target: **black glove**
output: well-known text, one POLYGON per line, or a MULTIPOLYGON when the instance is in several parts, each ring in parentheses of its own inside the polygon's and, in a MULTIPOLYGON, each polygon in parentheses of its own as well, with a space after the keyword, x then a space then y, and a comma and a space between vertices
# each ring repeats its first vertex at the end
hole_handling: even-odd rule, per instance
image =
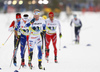
POLYGON ((21 37, 17 36, 17 40, 19 40, 19 38, 21 37))
POLYGON ((45 35, 46 31, 43 31, 43 35, 45 35))
POLYGON ((34 23, 35 22, 35 18, 34 18, 29 22, 34 23))
POLYGON ((46 31, 42 31, 41 34, 44 35, 45 35, 46 31))

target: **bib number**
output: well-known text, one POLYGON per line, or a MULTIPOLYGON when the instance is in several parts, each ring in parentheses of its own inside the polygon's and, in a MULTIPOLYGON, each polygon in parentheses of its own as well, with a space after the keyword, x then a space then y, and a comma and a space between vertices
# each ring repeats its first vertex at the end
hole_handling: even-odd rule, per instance
POLYGON ((35 26, 31 28, 36 31, 40 31, 40 27, 39 26, 35 27, 35 26))
POLYGON ((51 30, 55 30, 55 27, 47 27, 51 30))
POLYGON ((24 32, 28 33, 29 31, 29 29, 23 29, 24 32))

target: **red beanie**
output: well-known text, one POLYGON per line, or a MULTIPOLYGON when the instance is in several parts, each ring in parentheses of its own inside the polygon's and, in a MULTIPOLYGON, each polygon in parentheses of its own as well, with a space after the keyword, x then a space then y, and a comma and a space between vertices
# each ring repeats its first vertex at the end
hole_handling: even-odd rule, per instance
POLYGON ((16 19, 21 18, 21 15, 16 15, 16 19))
POLYGON ((49 15, 49 17, 54 17, 54 13, 52 12, 50 12, 49 15))

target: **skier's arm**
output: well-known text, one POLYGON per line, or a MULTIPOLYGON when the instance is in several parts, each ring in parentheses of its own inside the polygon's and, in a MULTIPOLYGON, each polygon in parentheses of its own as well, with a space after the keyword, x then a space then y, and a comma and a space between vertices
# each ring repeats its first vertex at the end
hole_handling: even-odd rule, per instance
POLYGON ((35 22, 35 18, 33 18, 30 22, 25 25, 25 27, 28 27, 35 22))
POLYGON ((82 27, 82 22, 80 20, 80 24, 81 26, 79 27, 82 27))
POLYGON ((15 21, 13 21, 9 27, 8 31, 14 31, 14 29, 15 21))
POLYGON ((72 26, 73 21, 71 19, 70 26, 72 26))

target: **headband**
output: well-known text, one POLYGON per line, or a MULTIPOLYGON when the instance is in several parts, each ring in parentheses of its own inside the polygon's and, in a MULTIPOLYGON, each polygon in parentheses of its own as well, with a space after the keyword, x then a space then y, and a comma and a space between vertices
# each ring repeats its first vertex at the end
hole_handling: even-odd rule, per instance
POLYGON ((34 14, 35 15, 40 15, 40 12, 39 11, 35 11, 34 14))

